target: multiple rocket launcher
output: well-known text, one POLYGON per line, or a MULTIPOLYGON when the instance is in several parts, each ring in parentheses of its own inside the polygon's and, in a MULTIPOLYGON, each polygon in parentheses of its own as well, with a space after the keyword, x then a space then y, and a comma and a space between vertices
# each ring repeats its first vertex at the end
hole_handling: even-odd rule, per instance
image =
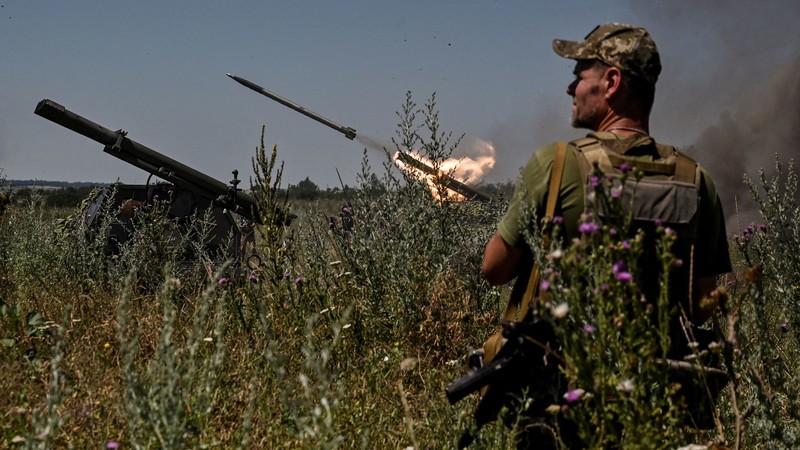
MULTIPOLYGON (((134 141, 128 139, 123 131, 112 131, 90 120, 84 118, 70 111, 58 103, 45 99, 37 105, 35 113, 98 142, 104 144, 104 151, 148 172, 173 183, 182 184, 190 184, 196 190, 201 190, 211 198, 229 192, 240 213, 252 220, 257 219, 252 213, 256 202, 253 197, 239 190, 231 190, 223 183, 134 141)), ((298 112, 341 133, 350 140, 355 140, 357 130, 339 124, 301 106, 243 78, 228 73, 227 76, 246 87, 298 112)), ((399 151, 396 158, 405 164, 430 176, 436 177, 447 188, 469 199, 488 201, 488 196, 440 171, 407 153, 399 151)))

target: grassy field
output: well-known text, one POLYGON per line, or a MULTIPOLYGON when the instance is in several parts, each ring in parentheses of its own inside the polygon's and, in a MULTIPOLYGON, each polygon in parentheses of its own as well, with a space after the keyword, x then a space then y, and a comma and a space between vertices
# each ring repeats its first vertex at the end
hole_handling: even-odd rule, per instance
MULTIPOLYGON (((0 223, 0 448, 454 448, 476 405, 477 395, 451 406, 443 395, 445 386, 465 374, 464 356, 470 347, 478 347, 496 328, 510 289, 489 287, 478 275, 483 248, 506 204, 435 201, 423 185, 392 170, 381 171, 378 185, 365 155, 360 186, 347 201, 353 217, 353 228, 329 227, 328 217, 339 217, 341 204, 329 202, 286 205, 274 194, 281 182, 275 156, 261 146, 254 157, 256 191, 263 211, 287 210, 298 216, 290 226, 260 226, 257 247, 263 263, 257 268, 237 267, 202 256, 188 262, 163 231, 171 225, 156 214, 136 222, 137 237, 114 256, 106 253, 107 222, 90 232, 70 215, 35 203, 6 209, 0 223)), ((715 299, 721 334, 718 351, 734 381, 721 392, 712 428, 700 431, 685 426, 680 419, 682 412, 668 385, 656 382, 665 374, 653 351, 663 336, 663 320, 643 313, 628 314, 638 301, 635 289, 612 276, 612 266, 626 257, 632 267, 636 253, 620 253, 622 239, 606 227, 555 256, 550 248, 537 257, 548 268, 554 300, 540 311, 564 340, 569 379, 581 389, 550 412, 577 421, 587 448, 604 448, 616 441, 623 448, 707 448, 798 448, 800 444, 800 365, 796 364, 800 332, 800 213, 794 167, 776 162, 776 176, 750 182, 762 210, 762 222, 729 231, 736 270, 722 281, 727 293, 715 299), (587 294, 610 284, 611 288, 589 302, 587 294)), ((433 101, 418 109, 409 99, 402 112, 397 141, 399 148, 422 148, 435 162, 446 158, 458 140, 440 131, 433 101), (414 123, 416 112, 426 119, 424 129, 414 123)), ((475 448, 514 448, 513 437, 498 421, 483 429, 475 448)))

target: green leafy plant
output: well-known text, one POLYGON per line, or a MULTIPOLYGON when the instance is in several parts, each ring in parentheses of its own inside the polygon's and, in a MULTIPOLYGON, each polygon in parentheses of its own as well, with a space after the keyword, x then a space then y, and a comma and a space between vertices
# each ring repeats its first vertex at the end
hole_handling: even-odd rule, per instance
MULTIPOLYGON (((206 253, 204 218, 184 236, 173 234, 157 203, 134 224, 137 234, 115 254, 106 250, 109 221, 87 229, 82 209, 66 224, 70 211, 55 210, 36 200, 8 207, 0 217, 0 388, 0 448, 205 448, 450 448, 472 416, 477 396, 449 406, 442 388, 463 375, 466 349, 480 345, 496 328, 510 286, 490 287, 478 274, 483 250, 506 206, 502 200, 480 203, 438 198, 440 177, 433 186, 398 169, 392 158, 395 151, 418 151, 439 167, 463 143, 442 131, 434 97, 419 108, 408 93, 400 109, 397 137, 375 163, 365 149, 356 188, 341 188, 347 198, 286 201, 276 147, 265 149, 263 129, 254 161, 253 189, 264 224, 255 224, 256 250, 263 264, 237 265, 206 253)), ((666 274, 675 261, 670 250, 674 236, 665 228, 656 231, 657 256, 655 266, 643 266, 637 256, 643 244, 609 195, 610 219, 586 218, 581 240, 560 250, 531 241, 548 285, 540 313, 554 324, 563 342, 564 376, 572 385, 556 386, 553 398, 543 405, 542 422, 558 433, 572 420, 587 447, 670 448, 711 442, 736 448, 796 448, 798 443, 797 367, 799 316, 797 180, 793 169, 776 163, 777 175, 751 182, 763 220, 737 233, 735 273, 724 281, 730 295, 708 299, 721 307, 716 317, 725 338, 725 367, 733 381, 720 398, 714 429, 699 431, 683 426, 684 407, 662 362, 666 317, 672 312, 661 296, 643 303, 634 283, 644 270, 666 274)), ((483 429, 475 448, 514 448, 513 437, 500 421, 483 429)))

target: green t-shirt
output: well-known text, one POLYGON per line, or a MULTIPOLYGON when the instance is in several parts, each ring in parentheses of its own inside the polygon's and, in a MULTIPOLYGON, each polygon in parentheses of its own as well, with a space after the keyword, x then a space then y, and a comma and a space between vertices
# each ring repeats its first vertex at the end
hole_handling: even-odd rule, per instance
MULTIPOLYGON (((554 142, 536 151, 523 169, 507 211, 498 225, 498 232, 509 245, 516 247, 525 247, 524 232, 526 227, 530 229, 531 223, 523 223, 524 210, 535 210, 535 218, 544 218, 549 186, 550 175, 557 147, 554 142)), ((701 168, 700 198, 697 236, 694 253, 695 277, 714 276, 731 271, 731 267, 723 211, 712 180, 706 170, 701 168)), ((568 149, 554 216, 562 219, 563 238, 568 242, 579 235, 580 218, 584 210, 583 186, 584 186, 574 148, 571 144, 568 149)), ((608 133, 589 134, 601 140, 605 146, 628 157, 650 161, 660 157, 651 138, 642 136, 624 137, 608 133)))

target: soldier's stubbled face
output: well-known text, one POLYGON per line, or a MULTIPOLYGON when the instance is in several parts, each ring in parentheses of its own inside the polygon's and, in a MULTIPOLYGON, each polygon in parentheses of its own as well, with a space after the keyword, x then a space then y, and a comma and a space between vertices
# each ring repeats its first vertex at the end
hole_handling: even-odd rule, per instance
POLYGON ((576 78, 567 86, 567 94, 571 96, 573 100, 572 106, 571 125, 576 128, 584 128, 596 130, 606 114, 608 105, 605 99, 602 81, 607 69, 602 65, 587 61, 578 61, 573 72, 576 78))

